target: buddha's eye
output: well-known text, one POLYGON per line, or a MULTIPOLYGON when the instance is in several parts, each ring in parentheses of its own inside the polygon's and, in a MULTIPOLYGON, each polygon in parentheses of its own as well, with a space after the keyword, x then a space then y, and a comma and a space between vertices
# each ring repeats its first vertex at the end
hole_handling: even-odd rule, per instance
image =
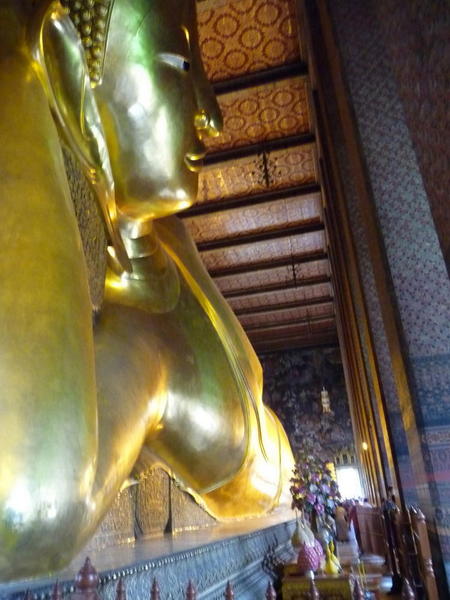
POLYGON ((189 60, 185 57, 181 55, 173 53, 159 53, 159 57, 161 61, 177 69, 188 72, 190 68, 190 64, 189 60))

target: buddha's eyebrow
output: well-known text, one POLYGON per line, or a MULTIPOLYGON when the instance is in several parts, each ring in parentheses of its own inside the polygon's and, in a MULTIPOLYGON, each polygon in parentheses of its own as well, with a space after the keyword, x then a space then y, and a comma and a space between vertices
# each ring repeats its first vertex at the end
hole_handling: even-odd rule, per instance
POLYGON ((158 58, 163 62, 177 69, 184 71, 188 71, 190 68, 190 62, 188 58, 180 54, 174 53, 168 53, 162 52, 164 53, 158 53, 158 58))

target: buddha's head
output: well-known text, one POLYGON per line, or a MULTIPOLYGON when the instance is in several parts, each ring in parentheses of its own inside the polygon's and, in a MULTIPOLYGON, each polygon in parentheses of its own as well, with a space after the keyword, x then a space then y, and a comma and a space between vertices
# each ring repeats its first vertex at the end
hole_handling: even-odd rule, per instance
POLYGON ((195 0, 68 0, 72 16, 81 34, 87 52, 92 81, 96 83, 95 94, 107 140, 116 192, 116 199, 119 211, 131 237, 142 235, 149 221, 172 214, 191 205, 197 197, 198 175, 204 153, 203 137, 210 135, 217 135, 221 127, 221 115, 214 96, 205 76, 198 47, 195 0))

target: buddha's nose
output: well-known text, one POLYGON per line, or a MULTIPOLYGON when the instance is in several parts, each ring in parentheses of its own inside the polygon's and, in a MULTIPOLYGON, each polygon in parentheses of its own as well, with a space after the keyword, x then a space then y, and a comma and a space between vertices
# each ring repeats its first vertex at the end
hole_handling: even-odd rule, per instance
POLYGON ((220 133, 222 129, 222 116, 218 107, 215 115, 214 112, 209 112, 203 108, 197 111, 194 118, 194 126, 201 140, 207 137, 217 137, 220 133))

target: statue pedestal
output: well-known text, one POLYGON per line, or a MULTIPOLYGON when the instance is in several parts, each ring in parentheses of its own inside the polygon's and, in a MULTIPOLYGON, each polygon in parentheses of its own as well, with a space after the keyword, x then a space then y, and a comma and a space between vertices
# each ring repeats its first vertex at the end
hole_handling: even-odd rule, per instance
MULTIPOLYGON (((295 524, 290 510, 276 512, 267 517, 217 525, 202 529, 144 539, 90 553, 91 561, 99 573, 100 582, 98 590, 102 600, 114 600, 118 579, 122 577, 128 600, 149 600, 153 577, 157 579, 161 592, 161 600, 185 597, 185 591, 190 578, 198 591, 197 600, 222 599, 227 582, 231 581, 236 597, 240 600, 264 598, 268 580, 274 578, 278 564, 293 561, 294 553, 290 541, 295 524)), ((27 589, 31 591, 33 600, 49 600, 54 582, 58 579, 66 599, 74 591, 74 577, 84 561, 86 554, 82 552, 67 569, 49 577, 0 585, 0 600, 22 600, 27 589)))

